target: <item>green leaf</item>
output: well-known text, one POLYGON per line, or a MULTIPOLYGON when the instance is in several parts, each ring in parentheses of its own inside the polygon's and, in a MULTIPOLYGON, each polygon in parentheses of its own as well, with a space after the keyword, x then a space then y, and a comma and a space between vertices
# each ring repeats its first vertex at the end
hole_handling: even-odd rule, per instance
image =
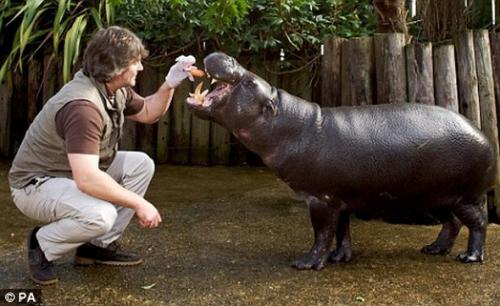
POLYGON ((71 75, 71 70, 78 57, 81 37, 85 29, 87 22, 86 15, 79 15, 71 26, 65 36, 64 50, 63 59, 63 79, 64 83, 69 82, 71 75))
POLYGON ((91 16, 92 16, 95 23, 100 29, 104 28, 103 23, 102 25, 102 20, 99 13, 95 7, 90 8, 91 16))

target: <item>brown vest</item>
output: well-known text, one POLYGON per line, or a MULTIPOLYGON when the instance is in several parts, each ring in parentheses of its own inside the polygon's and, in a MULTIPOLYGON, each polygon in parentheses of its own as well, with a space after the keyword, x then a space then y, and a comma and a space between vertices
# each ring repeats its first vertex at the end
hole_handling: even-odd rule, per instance
POLYGON ((119 141, 121 137, 124 118, 123 112, 126 104, 127 94, 125 89, 121 89, 116 92, 114 101, 109 99, 104 85, 78 71, 72 81, 68 83, 54 96, 45 104, 30 126, 13 161, 9 174, 9 183, 12 188, 24 188, 33 178, 43 176, 64 177, 71 178, 72 174, 65 148, 65 142, 58 134, 56 130, 55 117, 57 113, 66 103, 76 100, 86 100, 95 104, 99 110, 104 122, 103 136, 100 143, 99 166, 103 171, 108 168, 117 152, 119 141))

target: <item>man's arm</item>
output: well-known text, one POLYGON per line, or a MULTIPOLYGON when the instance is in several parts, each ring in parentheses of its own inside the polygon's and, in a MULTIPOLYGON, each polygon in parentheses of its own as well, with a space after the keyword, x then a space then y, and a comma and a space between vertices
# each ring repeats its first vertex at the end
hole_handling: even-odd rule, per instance
POLYGON ((71 153, 67 155, 72 170, 73 176, 78 188, 83 192, 92 196, 112 203, 121 206, 127 207, 135 210, 140 222, 141 226, 153 228, 157 226, 161 222, 161 218, 156 208, 141 196, 124 188, 105 172, 99 169, 98 165, 99 161, 98 155, 88 154, 81 154, 71 153))
POLYGON ((127 117, 127 118, 138 122, 151 124, 156 122, 165 114, 169 107, 174 93, 174 88, 171 88, 165 81, 156 92, 148 97, 144 98, 135 93, 133 99, 145 99, 144 104, 141 110, 137 113, 133 115, 127 117))
MULTIPOLYGON (((175 88, 186 78, 189 78, 192 82, 194 79, 190 72, 194 68, 195 58, 191 56, 181 56, 176 59, 177 63, 171 67, 165 79, 165 81, 160 87, 157 92, 145 98, 144 104, 142 108, 138 113, 128 116, 129 119, 143 123, 155 123, 165 114, 171 102, 175 88)), ((133 99, 142 98, 135 93, 133 99)))

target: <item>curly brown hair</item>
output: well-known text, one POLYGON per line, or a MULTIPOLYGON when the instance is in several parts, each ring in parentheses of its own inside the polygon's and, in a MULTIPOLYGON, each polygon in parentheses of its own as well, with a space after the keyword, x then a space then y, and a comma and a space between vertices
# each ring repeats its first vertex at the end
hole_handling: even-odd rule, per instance
POLYGON ((98 81, 103 83, 108 82, 115 76, 121 73, 133 62, 147 57, 149 52, 145 48, 140 39, 133 33, 129 30, 118 26, 111 26, 107 28, 99 30, 92 38, 86 48, 83 57, 82 68, 84 73, 98 81))

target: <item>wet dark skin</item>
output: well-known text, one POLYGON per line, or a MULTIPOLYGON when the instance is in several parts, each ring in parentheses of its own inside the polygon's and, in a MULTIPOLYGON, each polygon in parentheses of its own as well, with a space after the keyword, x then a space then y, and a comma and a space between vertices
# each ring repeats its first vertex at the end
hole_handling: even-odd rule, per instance
POLYGON ((422 248, 422 252, 429 254, 449 254, 463 223, 469 230, 468 248, 456 258, 465 263, 482 261, 484 257, 484 246, 487 224, 480 205, 483 197, 495 184, 495 154, 492 146, 483 134, 464 117, 440 107, 405 103, 350 107, 323 108, 274 87, 261 78, 242 67, 234 58, 222 53, 211 53, 204 61, 206 71, 212 77, 220 81, 202 103, 193 98, 186 99, 187 106, 200 118, 212 120, 227 128, 248 148, 260 156, 265 164, 307 202, 316 239, 308 255, 292 264, 298 269, 322 269, 329 260, 333 262, 349 261, 352 256, 349 223, 349 214, 357 211, 378 217, 395 207, 402 207, 406 209, 431 211, 443 224, 441 231, 434 242, 422 248), (336 238, 336 250, 330 252, 334 237, 336 238))

